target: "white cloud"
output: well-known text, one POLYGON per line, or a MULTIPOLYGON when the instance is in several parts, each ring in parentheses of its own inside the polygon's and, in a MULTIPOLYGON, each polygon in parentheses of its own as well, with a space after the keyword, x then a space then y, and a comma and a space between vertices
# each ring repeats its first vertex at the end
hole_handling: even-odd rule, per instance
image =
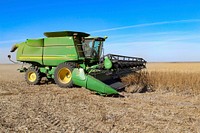
POLYGON ((189 23, 200 22, 200 19, 189 19, 187 20, 183 20, 169 21, 158 22, 150 23, 139 24, 135 25, 125 26, 112 28, 100 30, 92 31, 88 33, 91 33, 106 32, 109 31, 120 30, 132 28, 146 27, 150 26, 163 25, 169 24, 182 23, 189 23))
POLYGON ((200 47, 198 42, 194 42, 174 41, 170 41, 165 40, 161 41, 135 41, 123 43, 112 43, 107 45, 105 49, 105 54, 110 53, 123 55, 132 56, 142 57, 148 61, 200 61, 200 57, 199 52, 200 47), (115 47, 114 49, 112 48, 115 47))
POLYGON ((7 44, 20 42, 25 40, 27 39, 20 39, 18 40, 0 40, 0 44, 7 44))

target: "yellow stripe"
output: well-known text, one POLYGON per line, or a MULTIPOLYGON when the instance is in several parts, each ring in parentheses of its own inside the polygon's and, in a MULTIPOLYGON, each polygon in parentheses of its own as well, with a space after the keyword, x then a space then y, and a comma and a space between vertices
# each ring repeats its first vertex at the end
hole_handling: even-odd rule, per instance
MULTIPOLYGON (((53 57, 43 57, 43 59, 65 59, 69 60, 73 58, 65 57, 55 57, 51 56, 53 57)), ((38 57, 34 56, 36 57, 24 56, 23 57, 19 57, 19 59, 26 59, 24 60, 31 59, 42 59, 42 57, 38 57)))
POLYGON ((19 59, 42 59, 42 57, 32 57, 22 56, 24 57, 19 57, 19 59))
POLYGON ((42 57, 45 59, 54 59, 61 58, 65 59, 67 57, 42 57))

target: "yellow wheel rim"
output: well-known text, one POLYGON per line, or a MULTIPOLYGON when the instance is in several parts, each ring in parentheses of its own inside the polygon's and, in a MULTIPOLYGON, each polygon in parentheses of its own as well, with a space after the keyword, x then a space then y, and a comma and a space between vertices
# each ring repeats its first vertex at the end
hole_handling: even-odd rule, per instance
POLYGON ((71 80, 72 75, 70 70, 67 68, 63 68, 61 69, 60 69, 58 73, 58 77, 59 81, 63 83, 64 84, 66 84, 70 82, 71 80))
POLYGON ((35 72, 29 72, 28 75, 28 79, 30 82, 34 82, 35 81, 37 77, 35 72))

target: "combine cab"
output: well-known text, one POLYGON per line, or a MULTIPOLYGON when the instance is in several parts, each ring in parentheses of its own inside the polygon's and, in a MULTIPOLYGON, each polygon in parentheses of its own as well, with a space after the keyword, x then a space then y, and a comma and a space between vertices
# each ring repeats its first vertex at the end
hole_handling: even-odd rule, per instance
POLYGON ((33 85, 39 84, 43 76, 49 79, 54 79, 55 83, 59 86, 65 88, 71 87, 75 85, 81 86, 98 93, 102 95, 113 95, 118 94, 118 91, 124 89, 125 85, 120 82, 120 77, 135 71, 138 71, 145 68, 146 62, 144 59, 140 58, 123 56, 119 55, 110 54, 106 55, 102 55, 103 43, 107 37, 91 37, 89 34, 81 32, 65 31, 60 32, 47 32, 43 34, 47 37, 46 38, 36 39, 27 39, 26 41, 19 44, 16 44, 12 47, 11 52, 17 51, 17 61, 31 64, 30 68, 22 68, 19 72, 25 72, 25 78, 28 84, 33 85))

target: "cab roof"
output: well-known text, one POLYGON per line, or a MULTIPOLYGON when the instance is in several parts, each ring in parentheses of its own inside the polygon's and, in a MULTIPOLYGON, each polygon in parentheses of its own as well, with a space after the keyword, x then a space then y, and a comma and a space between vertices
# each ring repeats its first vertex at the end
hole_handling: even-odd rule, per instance
POLYGON ((89 36, 84 38, 86 39, 84 40, 89 40, 93 39, 101 41, 105 41, 106 38, 107 40, 107 36, 103 37, 99 37, 89 36))
POLYGON ((43 34, 47 37, 60 37, 71 36, 75 36, 86 37, 90 36, 90 34, 82 32, 70 31, 59 31, 55 32, 46 32, 43 34))

